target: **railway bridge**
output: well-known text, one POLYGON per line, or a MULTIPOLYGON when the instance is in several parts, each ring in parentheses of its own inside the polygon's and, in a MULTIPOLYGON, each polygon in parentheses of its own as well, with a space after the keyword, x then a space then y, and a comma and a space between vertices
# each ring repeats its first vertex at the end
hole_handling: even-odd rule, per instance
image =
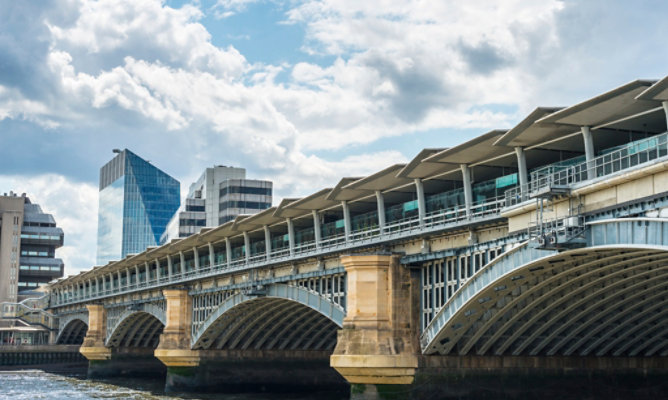
POLYGON ((108 373, 125 360, 125 369, 141 365, 141 357, 156 359, 166 367, 168 388, 213 386, 219 389, 250 385, 279 388, 282 384, 331 385, 352 384, 354 396, 382 395, 387 388, 431 387, 437 378, 458 382, 453 376, 530 374, 637 374, 639 380, 659 374, 664 390, 668 356, 668 77, 658 81, 635 81, 568 108, 537 108, 511 130, 495 130, 452 148, 423 150, 407 164, 396 164, 366 177, 344 178, 335 186, 298 199, 284 199, 278 206, 201 232, 50 284, 50 310, 59 318, 56 343, 81 345, 81 353, 90 360, 91 375, 108 373))

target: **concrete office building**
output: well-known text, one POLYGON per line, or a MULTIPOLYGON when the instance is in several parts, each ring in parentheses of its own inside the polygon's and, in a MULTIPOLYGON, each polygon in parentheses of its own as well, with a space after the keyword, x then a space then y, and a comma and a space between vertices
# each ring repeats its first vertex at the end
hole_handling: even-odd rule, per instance
POLYGON ((186 237, 199 232, 203 226, 214 227, 231 220, 241 214, 253 214, 272 206, 272 182, 259 180, 246 179, 246 169, 219 165, 205 170, 198 180, 191 185, 187 196, 183 205, 170 221, 160 241, 161 245, 173 239, 186 237))
POLYGON ((63 230, 57 226, 53 215, 44 213, 39 205, 31 203, 30 199, 24 195, 19 196, 11 192, 0 197, 0 302, 15 302, 23 300, 30 292, 56 278, 63 277, 64 267, 61 259, 55 257, 55 250, 63 245, 63 230))
POLYGON ((30 199, 24 195, 19 196, 11 192, 0 197, 0 345, 17 344, 43 344, 48 342, 49 331, 46 327, 30 323, 31 318, 22 314, 28 306, 19 303, 27 299, 41 297, 45 294, 37 289, 55 279, 63 276, 64 268, 62 260, 55 257, 55 250, 63 245, 63 230, 58 227, 52 215, 44 213, 39 205, 31 203, 30 199))
POLYGON ((129 254, 140 253, 148 247, 157 245, 170 219, 178 209, 180 202, 180 185, 178 181, 129 150, 114 150, 117 155, 100 169, 100 186, 98 220, 97 264, 102 265, 113 260, 120 260, 129 254))

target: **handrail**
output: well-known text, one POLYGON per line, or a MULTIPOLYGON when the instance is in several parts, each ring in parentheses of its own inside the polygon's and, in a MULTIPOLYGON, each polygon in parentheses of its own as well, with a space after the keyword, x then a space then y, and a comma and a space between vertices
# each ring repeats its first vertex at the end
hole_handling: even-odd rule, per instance
POLYGON ((528 200, 532 195, 546 188, 557 187, 569 187, 575 184, 603 177, 660 159, 668 157, 668 132, 648 138, 630 143, 624 147, 596 157, 589 161, 582 162, 569 166, 556 166, 552 168, 546 167, 531 174, 531 180, 527 184, 510 189, 505 192, 506 206, 513 206, 528 200), (547 169, 548 173, 544 173, 547 169))
POLYGON ((316 245, 315 241, 311 241, 294 246, 292 253, 289 248, 283 248, 271 252, 269 260, 264 254, 251 257, 247 260, 243 257, 235 259, 230 263, 225 262, 195 270, 173 273, 169 275, 136 283, 127 283, 121 287, 116 287, 99 291, 92 294, 88 293, 60 300, 54 298, 54 305, 59 306, 141 289, 161 285, 171 284, 199 277, 205 277, 221 273, 257 267, 274 262, 287 260, 291 258, 313 254, 317 251, 322 252, 332 251, 379 242, 413 234, 423 229, 440 229, 464 223, 474 222, 482 219, 498 217, 505 203, 503 196, 474 203, 470 209, 470 215, 466 214, 466 209, 460 206, 456 206, 434 211, 427 214, 421 222, 419 215, 394 221, 384 226, 381 232, 380 226, 375 226, 350 232, 347 239, 345 233, 324 238, 316 245))

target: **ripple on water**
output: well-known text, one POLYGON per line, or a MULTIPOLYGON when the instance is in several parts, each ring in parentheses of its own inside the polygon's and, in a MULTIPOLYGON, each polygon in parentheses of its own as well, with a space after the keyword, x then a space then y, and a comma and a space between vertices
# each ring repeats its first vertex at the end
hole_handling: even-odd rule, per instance
POLYGON ((126 379, 115 380, 110 383, 106 382, 94 381, 43 372, 38 370, 21 370, 19 371, 0 371, 0 400, 33 400, 37 399, 60 400, 93 400, 97 399, 140 400, 177 400, 181 399, 196 400, 218 399, 223 400, 286 400, 290 399, 313 400, 341 399, 340 393, 313 393, 306 395, 280 395, 268 393, 254 394, 194 394, 171 396, 160 394, 163 382, 126 379), (116 382, 123 386, 112 384, 116 382))
POLYGON ((155 395, 147 391, 128 388, 101 382, 82 380, 70 377, 52 374, 36 370, 24 370, 20 371, 0 371, 0 400, 31 400, 35 399, 72 400, 106 399, 159 400, 177 399, 172 397, 155 395))

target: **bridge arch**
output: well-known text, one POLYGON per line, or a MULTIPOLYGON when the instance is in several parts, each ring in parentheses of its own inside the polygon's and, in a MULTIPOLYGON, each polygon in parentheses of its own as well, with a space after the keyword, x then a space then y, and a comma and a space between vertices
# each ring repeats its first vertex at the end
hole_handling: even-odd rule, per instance
POLYGON ((56 339, 56 344, 82 344, 88 330, 88 317, 87 313, 77 313, 62 317, 59 320, 59 330, 56 339))
POLYGON ((235 349, 278 350, 332 350, 336 342, 336 333, 342 325, 345 312, 343 308, 320 295, 304 288, 279 284, 268 286, 265 296, 252 296, 242 293, 238 293, 224 301, 205 321, 200 327, 193 332, 193 349, 235 349))
POLYGON ((668 351, 668 242, 668 220, 626 219, 599 222, 590 230, 588 240, 593 246, 582 249, 561 252, 540 250, 523 245, 506 253, 482 269, 451 298, 421 335, 423 353, 501 355, 561 355, 634 356, 665 355, 668 351))
POLYGON ((150 303, 145 303, 132 308, 123 310, 114 323, 107 327, 107 334, 105 345, 109 347, 143 347, 154 348, 158 346, 160 336, 166 324, 166 315, 165 310, 150 303))

